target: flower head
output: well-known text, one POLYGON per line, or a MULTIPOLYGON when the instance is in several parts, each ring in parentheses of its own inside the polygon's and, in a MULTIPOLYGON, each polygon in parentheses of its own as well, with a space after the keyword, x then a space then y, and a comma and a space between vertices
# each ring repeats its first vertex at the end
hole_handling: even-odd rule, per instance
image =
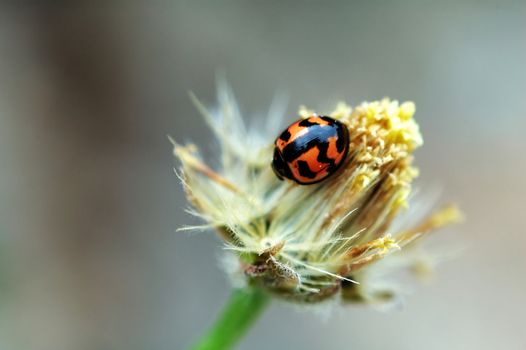
MULTIPOLYGON (((391 295, 390 291, 373 288, 368 283, 373 267, 383 260, 403 258, 410 263, 412 243, 432 230, 459 219, 460 215, 454 206, 445 207, 414 226, 392 231, 392 223, 399 213, 407 208, 413 179, 419 174, 413 163, 412 152, 424 143, 414 118, 415 106, 412 102, 399 103, 388 99, 364 103, 354 108, 342 103, 327 115, 342 122, 349 129, 349 154, 340 169, 331 177, 315 185, 301 186, 290 181, 279 181, 270 165, 278 125, 284 127, 280 120, 282 114, 273 110, 261 127, 247 127, 229 89, 224 86, 219 89, 219 103, 216 109, 209 110, 193 97, 198 108, 213 131, 219 143, 219 165, 213 169, 204 162, 195 146, 191 144, 184 146, 174 143, 175 154, 181 162, 180 177, 192 207, 189 211, 203 220, 204 225, 185 227, 189 229, 214 228, 224 241, 226 248, 237 255, 236 273, 242 274, 247 283, 264 288, 282 297, 297 301, 314 302, 340 296, 343 300, 367 302, 381 300, 391 295)), ((304 119, 317 114, 303 106, 298 113, 304 119)))

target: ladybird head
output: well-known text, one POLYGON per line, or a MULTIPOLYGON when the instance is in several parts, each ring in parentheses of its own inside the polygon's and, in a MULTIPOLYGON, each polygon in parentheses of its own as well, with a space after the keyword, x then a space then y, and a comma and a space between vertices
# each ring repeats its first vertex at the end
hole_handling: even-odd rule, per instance
POLYGON ((283 178, 292 179, 293 179, 293 176, 288 165, 282 157, 282 156, 277 147, 274 151, 274 153, 272 163, 272 168, 277 177, 281 180, 283 180, 283 178))

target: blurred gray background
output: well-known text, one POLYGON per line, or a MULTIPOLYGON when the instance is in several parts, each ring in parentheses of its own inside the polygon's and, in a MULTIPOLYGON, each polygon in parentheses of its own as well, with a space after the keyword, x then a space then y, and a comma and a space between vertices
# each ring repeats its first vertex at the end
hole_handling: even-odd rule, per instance
POLYGON ((166 134, 182 142, 193 140, 210 151, 210 134, 187 97, 190 89, 208 103, 214 103, 216 71, 224 71, 247 114, 265 111, 277 89, 290 96, 289 112, 291 121, 299 104, 304 104, 329 112, 334 102, 343 99, 353 104, 386 96, 416 101, 418 119, 426 142, 416 157, 421 170, 420 187, 442 185, 444 200, 459 202, 467 217, 467 222, 439 238, 442 245, 466 249, 460 258, 441 265, 433 282, 418 287, 402 309, 386 313, 362 307, 348 307, 325 321, 313 314, 275 303, 239 347, 243 349, 526 349, 524 326, 526 274, 524 215, 526 156, 526 2, 515 1, 315 2, 258 1, 128 2, 111 1, 97 7, 77 2, 61 5, 16 6, 5 1, 0 7, 0 348, 32 350, 96 350, 183 349, 207 327, 229 293, 230 285, 217 263, 221 244, 213 233, 189 234, 174 231, 181 225, 195 221, 183 212, 186 202, 172 169, 175 164, 166 134))

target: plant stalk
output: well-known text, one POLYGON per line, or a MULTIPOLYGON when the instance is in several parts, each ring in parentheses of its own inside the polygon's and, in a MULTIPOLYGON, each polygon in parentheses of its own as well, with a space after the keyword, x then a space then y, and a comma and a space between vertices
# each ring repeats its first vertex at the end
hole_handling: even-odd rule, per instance
POLYGON ((269 296, 260 289, 256 288, 248 287, 247 288, 234 290, 222 311, 212 326, 190 350, 225 350, 230 349, 242 338, 264 309, 269 300, 269 296))

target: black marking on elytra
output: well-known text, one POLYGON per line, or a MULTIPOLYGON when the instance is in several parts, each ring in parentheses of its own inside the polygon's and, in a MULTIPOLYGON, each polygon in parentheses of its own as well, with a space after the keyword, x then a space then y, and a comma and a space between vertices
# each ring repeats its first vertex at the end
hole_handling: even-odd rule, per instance
POLYGON ((325 121, 326 121, 331 124, 336 123, 341 123, 336 120, 330 117, 326 116, 320 116, 320 119, 324 120, 325 121))
POLYGON ((290 137, 292 136, 289 130, 288 129, 286 130, 280 135, 279 139, 280 139, 286 142, 289 141, 290 137))
POLYGON ((349 131, 346 125, 342 123, 338 122, 339 126, 339 133, 338 138, 336 142, 336 146, 339 153, 344 152, 346 146, 347 148, 349 144, 349 131))
POLYGON ((320 143, 318 146, 319 153, 317 159, 317 161, 329 164, 329 169, 331 169, 335 164, 335 159, 329 158, 327 154, 329 146, 329 142, 323 142, 325 143, 320 143))
POLYGON ((300 161, 297 161, 299 173, 302 177, 306 177, 307 178, 312 179, 316 177, 316 173, 312 172, 310 168, 309 167, 307 162, 302 160, 298 160, 300 161))
POLYGON ((310 127, 308 132, 304 135, 296 139, 284 147, 282 154, 283 159, 287 162, 291 162, 312 148, 326 142, 330 138, 339 136, 337 125, 332 125, 322 126, 318 124, 315 124, 310 127))
POLYGON ((305 119, 298 123, 299 126, 304 127, 310 127, 315 125, 319 125, 320 124, 316 122, 312 122, 308 119, 305 119))
POLYGON ((336 146, 337 150, 339 153, 343 152, 345 146, 345 142, 344 137, 341 137, 340 135, 336 141, 336 146))
POLYGON ((293 175, 288 165, 283 159, 278 149, 276 148, 275 147, 272 163, 272 168, 277 177, 281 180, 283 180, 283 177, 290 179, 293 179, 293 175))

